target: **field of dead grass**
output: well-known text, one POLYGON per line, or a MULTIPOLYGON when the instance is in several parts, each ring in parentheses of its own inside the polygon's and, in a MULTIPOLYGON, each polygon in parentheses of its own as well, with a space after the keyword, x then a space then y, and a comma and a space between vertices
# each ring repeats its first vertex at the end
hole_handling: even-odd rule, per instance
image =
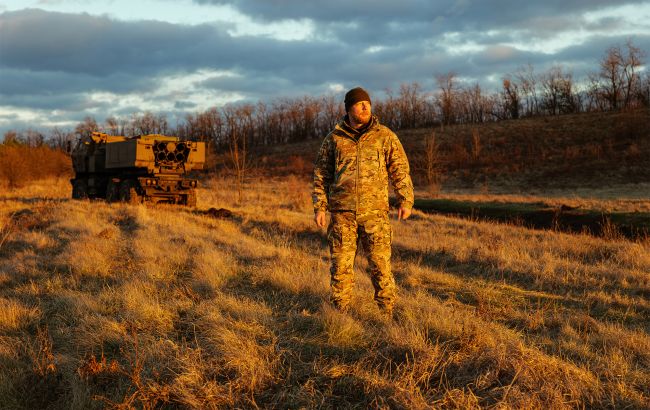
POLYGON ((328 257, 324 233, 312 224, 307 183, 292 177, 280 181, 251 183, 240 205, 229 181, 209 180, 199 192, 198 208, 223 207, 235 212, 231 219, 216 219, 184 208, 135 206, 70 200, 67 181, 54 181, 0 194, 0 402, 3 408, 214 408, 218 407, 315 408, 366 407, 418 408, 649 408, 650 400, 650 243, 533 230, 416 213, 407 222, 394 222, 393 269, 401 292, 393 322, 382 319, 373 303, 370 280, 361 272, 367 264, 359 257, 356 300, 349 314, 340 314, 328 305, 328 257))

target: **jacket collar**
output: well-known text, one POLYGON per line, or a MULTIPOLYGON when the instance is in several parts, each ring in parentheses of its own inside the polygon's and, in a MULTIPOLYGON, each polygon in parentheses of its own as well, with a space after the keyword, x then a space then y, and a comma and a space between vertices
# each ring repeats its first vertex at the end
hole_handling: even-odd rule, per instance
POLYGON ((368 125, 365 126, 360 129, 355 129, 350 126, 347 120, 347 115, 337 123, 333 132, 338 135, 348 137, 358 141, 363 135, 368 133, 369 131, 378 126, 379 122, 376 116, 372 115, 368 125))

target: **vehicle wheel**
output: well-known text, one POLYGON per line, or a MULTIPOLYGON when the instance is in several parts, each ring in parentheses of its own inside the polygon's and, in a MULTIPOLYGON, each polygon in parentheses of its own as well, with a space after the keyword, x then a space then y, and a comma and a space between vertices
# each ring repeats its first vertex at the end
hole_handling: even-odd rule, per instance
POLYGON ((131 204, 138 204, 142 202, 142 197, 138 194, 137 187, 137 182, 133 180, 125 180, 120 183, 119 190, 119 195, 120 201, 125 202, 131 204))
POLYGON ((196 192, 192 190, 191 192, 186 195, 185 201, 185 205, 189 207, 196 207, 197 201, 196 192))
POLYGON ((105 197, 107 202, 114 202, 120 199, 119 183, 114 182, 113 179, 109 179, 106 190, 106 195, 105 197))
POLYGON ((76 179, 73 183, 72 194, 72 198, 75 199, 87 199, 88 197, 88 189, 86 181, 81 179, 76 179))

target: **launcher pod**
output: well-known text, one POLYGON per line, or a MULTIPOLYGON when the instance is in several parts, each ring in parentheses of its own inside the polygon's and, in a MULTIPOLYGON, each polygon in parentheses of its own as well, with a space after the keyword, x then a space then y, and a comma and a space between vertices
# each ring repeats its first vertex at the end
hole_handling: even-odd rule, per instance
POLYGON ((135 204, 145 202, 179 204, 196 207, 196 194, 197 180, 188 176, 190 171, 203 169, 205 161, 205 146, 204 142, 182 141, 176 137, 153 134, 133 137, 113 136, 98 132, 94 132, 89 136, 81 138, 71 153, 75 177, 71 179, 72 189, 72 198, 78 199, 91 198, 105 198, 108 202, 121 201, 135 204))

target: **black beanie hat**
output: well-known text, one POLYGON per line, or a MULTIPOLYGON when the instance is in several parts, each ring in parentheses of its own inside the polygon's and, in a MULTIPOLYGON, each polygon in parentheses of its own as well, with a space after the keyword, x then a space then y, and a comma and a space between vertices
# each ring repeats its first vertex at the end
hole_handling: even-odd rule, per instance
POLYGON ((350 90, 346 93, 344 101, 345 105, 345 111, 348 112, 351 106, 357 103, 362 101, 366 101, 371 102, 369 95, 362 87, 357 87, 350 90))

